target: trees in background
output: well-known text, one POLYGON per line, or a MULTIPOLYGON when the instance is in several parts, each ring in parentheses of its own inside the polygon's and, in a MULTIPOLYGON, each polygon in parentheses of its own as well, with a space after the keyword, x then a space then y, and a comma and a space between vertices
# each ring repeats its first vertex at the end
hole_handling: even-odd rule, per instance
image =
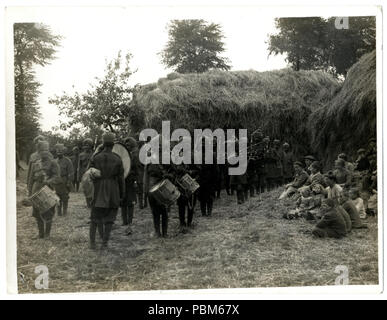
POLYGON ((129 66, 132 55, 129 53, 122 57, 120 51, 116 58, 106 64, 105 75, 101 78, 96 78, 97 84, 92 84, 90 89, 83 93, 76 92, 72 94, 65 93, 61 96, 55 96, 49 100, 50 103, 58 106, 60 113, 70 120, 60 123, 61 130, 71 130, 71 133, 75 135, 80 133, 75 129, 80 127, 85 129, 86 135, 99 136, 103 130, 108 130, 124 136, 128 130, 128 119, 136 114, 136 110, 132 107, 130 103, 132 99, 133 89, 129 83, 131 75, 137 71, 132 71, 129 66))
POLYGON ((161 53, 162 63, 180 73, 201 73, 213 69, 229 70, 231 68, 228 63, 228 59, 220 56, 225 50, 223 40, 223 35, 220 24, 210 23, 203 20, 172 20, 168 27, 168 31, 169 39, 167 45, 161 53))
POLYGON ((345 76, 349 68, 360 59, 361 56, 375 49, 375 43, 376 23, 374 17, 350 17, 348 28, 337 28, 336 18, 334 17, 327 19, 316 17, 308 18, 280 18, 276 19, 276 26, 279 30, 278 34, 270 35, 268 40, 270 54, 287 54, 287 60, 294 70, 299 70, 304 69, 311 70, 315 70, 319 69, 327 71, 337 76, 345 76))
POLYGON ((41 85, 36 79, 34 68, 36 65, 44 66, 50 63, 55 57, 56 47, 59 46, 61 37, 52 33, 49 27, 43 24, 33 23, 16 23, 14 26, 14 70, 15 92, 15 114, 16 136, 16 146, 21 157, 23 157, 23 151, 26 152, 32 145, 32 140, 38 133, 40 129, 39 122, 39 108, 37 100, 39 93, 39 88, 41 85))

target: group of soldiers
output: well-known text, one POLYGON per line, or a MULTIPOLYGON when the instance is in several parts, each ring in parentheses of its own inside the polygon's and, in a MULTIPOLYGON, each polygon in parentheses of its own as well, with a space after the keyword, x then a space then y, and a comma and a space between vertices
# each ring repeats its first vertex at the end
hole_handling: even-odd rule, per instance
MULTIPOLYGON (((30 156, 27 182, 29 197, 45 185, 55 190, 60 200, 57 210, 58 215, 67 215, 70 191, 78 191, 82 178, 89 176, 92 186, 89 194, 85 193, 86 183, 83 187, 87 205, 90 209, 90 247, 95 250, 97 230, 102 242, 102 247, 107 247, 111 232, 119 210, 121 209, 122 223, 126 228, 126 234, 131 235, 134 212, 136 203, 142 209, 149 205, 152 213, 155 233, 155 237, 167 237, 169 207, 160 202, 148 191, 167 178, 179 188, 180 196, 177 201, 181 232, 185 233, 192 227, 196 203, 200 201, 200 209, 202 216, 208 217, 212 215, 214 203, 224 187, 228 195, 236 195, 237 204, 242 204, 249 198, 287 183, 286 190, 296 190, 301 187, 309 177, 314 176, 313 165, 316 161, 313 156, 306 156, 303 163, 297 162, 288 143, 281 144, 279 140, 271 140, 258 129, 251 136, 248 146, 248 164, 245 174, 231 177, 228 173, 229 164, 215 164, 180 164, 153 164, 143 165, 139 160, 139 150, 141 145, 131 136, 122 141, 131 156, 131 169, 128 175, 124 178, 124 168, 121 157, 112 151, 116 139, 113 133, 105 133, 102 138, 102 144, 96 151, 92 139, 84 139, 81 153, 76 146, 67 157, 64 144, 56 144, 50 153, 48 142, 40 135, 33 140, 37 151, 30 156), (194 193, 189 193, 178 182, 187 173, 200 184, 200 188, 194 193)), ((55 211, 55 207, 44 213, 38 213, 34 208, 33 215, 37 221, 40 238, 49 237, 55 211)), ((359 156, 357 167, 369 165, 359 156)), ((337 169, 340 182, 347 177, 337 169)), ((214 140, 214 150, 216 150, 216 140, 214 140)))
POLYGON ((350 233, 352 229, 368 229, 364 219, 377 214, 377 181, 376 140, 371 138, 367 149, 359 148, 357 159, 352 163, 345 153, 339 154, 332 169, 323 174, 321 162, 305 160, 304 164, 298 161, 294 163, 295 175, 293 181, 286 185, 280 199, 293 199, 295 207, 283 215, 285 219, 303 218, 316 221, 316 225, 312 231, 313 235, 322 238, 326 237, 341 238, 350 233))

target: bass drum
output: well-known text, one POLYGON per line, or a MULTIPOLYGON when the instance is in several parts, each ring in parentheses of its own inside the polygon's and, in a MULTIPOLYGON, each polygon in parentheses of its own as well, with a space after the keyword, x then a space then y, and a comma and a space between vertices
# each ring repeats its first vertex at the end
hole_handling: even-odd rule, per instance
POLYGON ((126 178, 128 175, 130 171, 131 167, 131 160, 130 155, 127 149, 123 144, 119 143, 115 143, 113 147, 112 152, 113 152, 120 156, 122 160, 124 169, 124 177, 126 178))

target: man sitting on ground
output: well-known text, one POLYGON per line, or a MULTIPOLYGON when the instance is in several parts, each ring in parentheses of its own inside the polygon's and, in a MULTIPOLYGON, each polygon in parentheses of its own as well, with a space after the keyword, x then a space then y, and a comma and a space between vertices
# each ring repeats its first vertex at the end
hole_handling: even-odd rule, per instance
POLYGON ((321 210, 323 215, 322 219, 317 223, 316 227, 312 230, 312 234, 318 238, 322 238, 329 237, 339 239, 346 236, 347 232, 346 231, 346 225, 344 220, 342 216, 335 209, 335 202, 331 199, 324 199, 321 206, 321 210))

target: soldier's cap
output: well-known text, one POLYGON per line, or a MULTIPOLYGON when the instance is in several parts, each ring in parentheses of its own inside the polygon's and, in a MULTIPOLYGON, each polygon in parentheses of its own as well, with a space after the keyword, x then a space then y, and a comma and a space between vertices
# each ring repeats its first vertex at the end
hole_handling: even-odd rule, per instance
POLYGON ((280 140, 276 139, 272 142, 275 144, 280 144, 280 140))
POLYGON ((46 141, 42 141, 38 142, 37 146, 37 150, 40 152, 49 151, 49 143, 46 141))
POLYGON ((137 141, 132 137, 128 137, 124 139, 124 143, 130 148, 132 149, 137 147, 137 141))
POLYGON ((289 143, 285 142, 283 145, 283 147, 289 147, 290 146, 289 143))
POLYGON ((36 136, 33 140, 33 142, 35 145, 40 141, 45 141, 46 139, 44 136, 40 135, 36 136))
POLYGON ((72 151, 74 152, 75 151, 79 151, 79 149, 76 145, 75 147, 73 147, 72 151))
POLYGON ((342 167, 346 166, 345 165, 345 161, 343 159, 339 158, 340 159, 335 160, 335 164, 337 164, 341 166, 342 167))
POLYGON ((361 149, 358 149, 357 153, 360 154, 360 153, 364 153, 367 151, 363 148, 359 148, 361 149))
POLYGON ((59 143, 55 145, 55 149, 57 152, 61 152, 63 153, 65 152, 65 148, 64 144, 59 143))
POLYGON ((338 155, 338 158, 345 160, 347 160, 347 155, 344 153, 342 153, 338 155))
POLYGON ((111 132, 107 132, 103 134, 102 139, 103 143, 106 144, 114 144, 115 138, 115 134, 111 132))
POLYGON ((92 139, 88 138, 86 138, 83 142, 83 146, 91 146, 89 147, 93 146, 93 142, 92 139))
POLYGON ((296 161, 292 164, 294 165, 298 165, 297 166, 303 167, 303 166, 302 162, 298 161, 296 161))
POLYGON ((321 165, 319 161, 315 161, 309 166, 314 168, 318 170, 322 169, 321 168, 321 165))
POLYGON ((312 155, 308 155, 304 157, 304 159, 313 161, 317 161, 316 160, 312 155))
POLYGON ((334 173, 332 172, 334 171, 329 171, 323 176, 325 177, 332 180, 336 182, 336 177, 334 173))

